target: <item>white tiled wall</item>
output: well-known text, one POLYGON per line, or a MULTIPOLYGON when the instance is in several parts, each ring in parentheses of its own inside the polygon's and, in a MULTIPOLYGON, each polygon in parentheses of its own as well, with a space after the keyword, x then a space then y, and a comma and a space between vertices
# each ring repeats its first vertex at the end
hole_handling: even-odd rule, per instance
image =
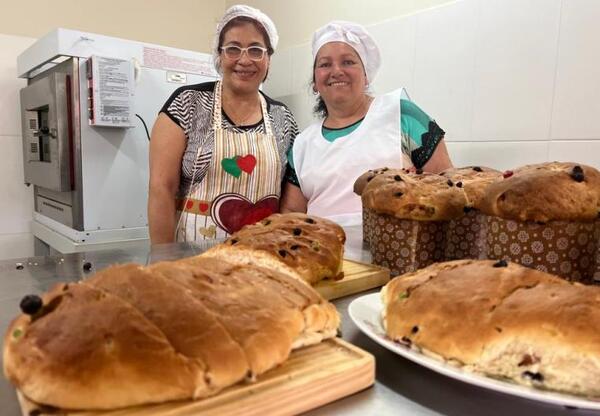
POLYGON ((600 5, 598 0, 563 0, 561 16, 560 35, 558 46, 554 106, 553 106, 551 138, 562 140, 599 139, 600 135, 600 124, 597 120, 600 113, 600 48, 598 42, 600 35, 599 23, 600 19, 600 5))
POLYGON ((393 20, 381 23, 370 27, 370 30, 375 39, 394 39, 394 42, 379 42, 382 56, 386 64, 382 65, 373 84, 372 88, 375 92, 388 90, 387 86, 401 86, 408 89, 408 91, 412 91, 414 77, 415 53, 415 39, 417 24, 417 20, 415 16, 409 16, 401 20, 402 24, 398 25, 397 21, 393 20))
POLYGON ((473 140, 543 140, 548 138, 550 122, 559 25, 560 0, 493 0, 479 1, 475 0, 479 15, 473 32, 476 38, 475 55, 475 68, 473 80, 473 110, 471 123, 473 140))
MULTIPOLYGON (((475 164, 505 169, 524 164, 552 160, 576 161, 600 168, 600 81, 600 48, 597 43, 600 38, 600 0, 462 0, 409 16, 396 18, 367 27, 381 47, 383 64, 374 86, 375 93, 383 93, 402 86, 407 88, 413 100, 434 117, 445 131, 450 153, 456 166, 475 164)), ((287 78, 309 80, 311 60, 309 44, 276 52, 286 57, 280 61, 273 60, 270 78, 265 87, 266 92, 288 104, 296 115, 300 127, 304 127, 312 120, 309 116, 313 102, 304 85, 282 81, 287 78)))
POLYGON ((472 28, 475 26, 478 8, 473 1, 460 2, 454 7, 433 9, 426 13, 416 15, 417 27, 415 50, 414 86, 409 88, 410 94, 425 109, 436 108, 435 118, 455 140, 471 140, 471 124, 473 104, 471 91, 475 65, 475 36, 472 28))
POLYGON ((33 241, 30 231, 30 225, 33 209, 32 189, 25 186, 23 182, 23 164, 19 101, 19 90, 27 83, 23 80, 17 79, 16 57, 35 40, 34 39, 0 34, 0 150, 0 193, 0 260, 12 258, 29 256, 33 254, 33 241))

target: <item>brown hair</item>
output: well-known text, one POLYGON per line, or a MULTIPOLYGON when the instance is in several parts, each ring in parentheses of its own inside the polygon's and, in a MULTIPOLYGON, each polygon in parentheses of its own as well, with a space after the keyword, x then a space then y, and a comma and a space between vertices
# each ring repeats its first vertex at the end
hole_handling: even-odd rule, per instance
POLYGON ((310 84, 312 90, 316 95, 316 103, 313 109, 313 114, 319 118, 324 119, 328 116, 328 112, 327 107, 324 101, 320 95, 316 91, 315 86, 316 82, 315 77, 316 59, 313 64, 312 77, 310 84))

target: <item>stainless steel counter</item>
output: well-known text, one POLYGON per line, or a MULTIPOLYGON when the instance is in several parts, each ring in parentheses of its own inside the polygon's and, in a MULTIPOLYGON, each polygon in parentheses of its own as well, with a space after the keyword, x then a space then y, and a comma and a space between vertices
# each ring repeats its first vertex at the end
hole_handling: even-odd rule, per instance
MULTIPOLYGON (((371 291, 333 301, 342 315, 342 331, 344 339, 372 353, 377 361, 376 386, 308 413, 310 415, 435 415, 439 414, 458 415, 532 415, 598 415, 599 413, 544 404, 499 393, 466 384, 436 373, 411 362, 381 347, 362 334, 349 318, 347 308, 350 301, 371 291)), ((115 250, 73 254, 63 256, 26 258, 0 262, 0 328, 3 335, 10 320, 19 313, 18 303, 24 295, 43 292, 57 282, 79 280, 111 264, 129 262, 147 264, 155 261, 179 258, 198 254, 207 247, 187 244, 173 244, 155 247, 151 250, 147 245, 142 244, 125 250, 115 250), (91 271, 85 271, 83 265, 88 261, 91 265, 91 271)), ((347 227, 346 257, 365 262, 370 261, 370 254, 362 247, 361 230, 357 227, 347 227)), ((4 416, 21 415, 13 387, 0 376, 0 414, 4 416)))

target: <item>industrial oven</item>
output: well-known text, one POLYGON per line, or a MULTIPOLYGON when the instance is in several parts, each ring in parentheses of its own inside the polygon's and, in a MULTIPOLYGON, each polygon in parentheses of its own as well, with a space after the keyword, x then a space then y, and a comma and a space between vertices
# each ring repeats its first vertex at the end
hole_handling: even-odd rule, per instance
POLYGON ((33 186, 35 207, 32 226, 37 253, 49 246, 62 253, 119 246, 148 239, 147 216, 149 132, 160 109, 170 94, 178 87, 216 79, 210 55, 71 30, 57 29, 39 40, 17 58, 19 76, 28 80, 28 85, 20 91, 23 138, 24 175, 26 184, 33 186))

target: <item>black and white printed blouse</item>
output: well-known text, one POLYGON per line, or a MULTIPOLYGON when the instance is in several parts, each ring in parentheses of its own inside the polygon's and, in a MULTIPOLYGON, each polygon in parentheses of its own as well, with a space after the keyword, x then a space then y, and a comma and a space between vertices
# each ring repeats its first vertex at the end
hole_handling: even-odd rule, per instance
MULTIPOLYGON (((209 167, 214 147, 214 133, 212 129, 212 120, 213 102, 215 82, 208 82, 199 84, 180 87, 169 98, 160 111, 164 113, 183 129, 187 139, 187 143, 182 162, 180 183, 178 196, 183 196, 189 191, 192 178, 195 183, 199 183, 205 176, 209 167), (201 151, 197 161, 195 159, 200 145, 201 151)), ((273 129, 282 166, 281 178, 284 178, 287 165, 287 153, 299 131, 295 120, 289 109, 282 103, 274 100, 263 94, 267 104, 267 112, 273 129)), ((237 132, 249 132, 264 133, 264 125, 262 120, 254 125, 246 126, 235 126, 223 110, 222 127, 237 132)))

